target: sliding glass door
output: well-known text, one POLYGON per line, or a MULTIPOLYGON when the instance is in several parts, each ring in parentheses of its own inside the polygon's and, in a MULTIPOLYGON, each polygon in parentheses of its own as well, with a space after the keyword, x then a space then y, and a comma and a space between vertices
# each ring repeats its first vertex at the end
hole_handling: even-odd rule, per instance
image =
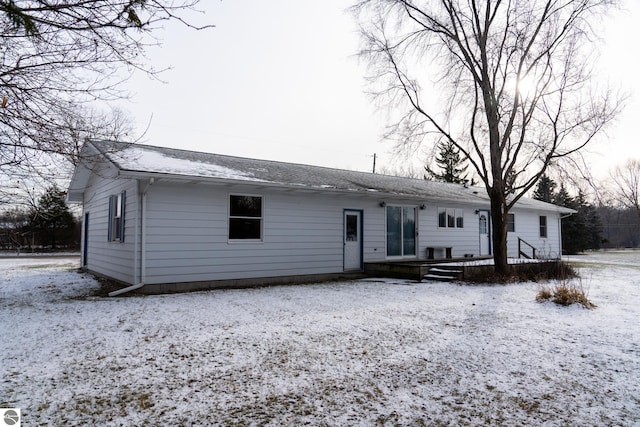
POLYGON ((410 257, 416 255, 416 208, 412 207, 391 206, 387 206, 387 257, 410 257))

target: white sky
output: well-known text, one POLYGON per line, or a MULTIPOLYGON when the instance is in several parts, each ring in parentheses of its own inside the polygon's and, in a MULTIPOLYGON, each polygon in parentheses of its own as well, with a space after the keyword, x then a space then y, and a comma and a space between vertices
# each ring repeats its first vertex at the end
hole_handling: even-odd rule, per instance
MULTIPOLYGON (((192 31, 171 23, 161 35, 163 48, 149 50, 149 59, 156 67, 171 66, 172 70, 163 73, 164 84, 138 75, 130 83, 134 101, 123 105, 136 119, 140 132, 153 115, 150 128, 144 139, 149 144, 248 157, 370 171, 374 152, 378 155, 378 167, 392 167, 392 143, 380 140, 387 120, 384 111, 377 111, 366 92, 366 68, 356 57, 359 41, 355 19, 345 10, 349 2, 334 0, 315 2, 292 0, 263 1, 251 0, 240 2, 207 0, 200 6, 207 14, 193 17, 194 22, 211 23, 217 27, 204 31, 192 31)), ((638 77, 640 29, 640 1, 628 0, 627 11, 615 14, 601 34, 606 42, 601 65, 612 81, 633 93, 626 110, 608 133, 608 141, 591 146, 590 165, 598 177, 606 177, 608 169, 630 157, 640 157, 635 135, 636 123, 640 117, 640 82, 638 77)))

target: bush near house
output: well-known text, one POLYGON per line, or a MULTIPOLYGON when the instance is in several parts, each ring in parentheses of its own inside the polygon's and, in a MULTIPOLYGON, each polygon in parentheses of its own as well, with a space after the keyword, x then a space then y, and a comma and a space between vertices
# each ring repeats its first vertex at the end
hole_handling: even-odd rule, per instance
POLYGON ((552 259, 554 260, 541 260, 538 262, 515 263, 509 265, 510 274, 503 276, 497 276, 492 266, 475 266, 472 268, 464 268, 464 281, 471 283, 508 283, 532 281, 537 282, 553 280, 564 280, 577 277, 576 271, 569 265, 561 260, 552 259))

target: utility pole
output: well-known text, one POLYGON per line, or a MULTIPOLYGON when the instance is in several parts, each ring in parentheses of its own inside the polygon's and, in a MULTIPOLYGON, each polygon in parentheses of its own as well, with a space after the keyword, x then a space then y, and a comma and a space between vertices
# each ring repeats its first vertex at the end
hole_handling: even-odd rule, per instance
POLYGON ((373 172, 375 175, 376 163, 376 153, 374 153, 373 158, 373 172))

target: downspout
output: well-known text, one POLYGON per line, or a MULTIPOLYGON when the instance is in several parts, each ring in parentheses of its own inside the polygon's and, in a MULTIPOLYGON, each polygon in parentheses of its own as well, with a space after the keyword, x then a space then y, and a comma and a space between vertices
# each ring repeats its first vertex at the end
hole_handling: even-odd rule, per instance
POLYGON ((148 188, 153 184, 155 180, 154 178, 150 178, 142 192, 141 199, 142 199, 140 213, 141 232, 140 253, 140 279, 138 283, 128 287, 111 292, 107 295, 111 297, 117 296, 125 293, 139 289, 145 285, 146 271, 146 203, 148 188))

